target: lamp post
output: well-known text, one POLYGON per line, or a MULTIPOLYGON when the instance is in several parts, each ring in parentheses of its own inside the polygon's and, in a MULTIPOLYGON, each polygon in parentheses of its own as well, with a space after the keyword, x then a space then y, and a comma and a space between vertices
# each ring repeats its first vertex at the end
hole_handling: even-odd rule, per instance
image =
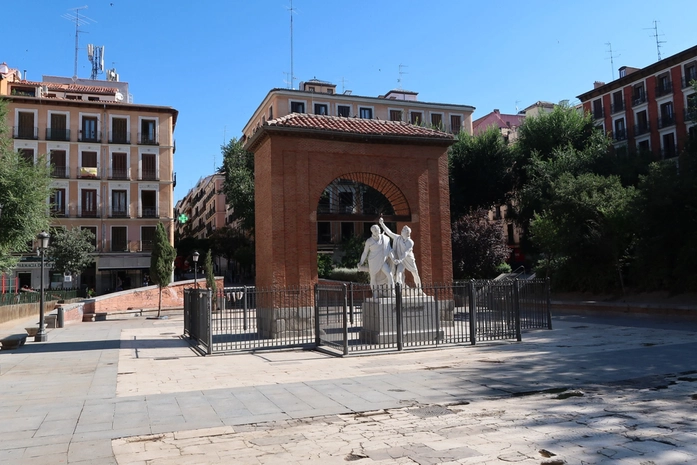
POLYGON ((40 314, 39 327, 35 337, 35 342, 43 342, 47 341, 47 334, 45 330, 45 319, 44 314, 45 310, 44 287, 44 277, 45 253, 48 246, 50 236, 47 232, 43 231, 36 236, 39 241, 39 249, 41 258, 40 285, 40 314))
POLYGON ((195 287, 198 288, 197 283, 197 263, 200 255, 196 250, 192 255, 193 262, 194 262, 195 282, 195 287))

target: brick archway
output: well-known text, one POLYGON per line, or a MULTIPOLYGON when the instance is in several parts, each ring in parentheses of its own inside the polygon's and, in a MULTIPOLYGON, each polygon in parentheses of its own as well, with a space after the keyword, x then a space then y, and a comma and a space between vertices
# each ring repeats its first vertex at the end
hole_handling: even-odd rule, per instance
POLYGON ((450 281, 452 276, 447 148, 454 142, 452 136, 442 132, 398 122, 301 114, 293 114, 266 123, 247 141, 246 149, 255 154, 255 199, 256 221, 255 227, 257 287, 303 286, 317 282, 317 205, 324 188, 337 178, 343 177, 369 185, 387 197, 395 210, 408 216, 397 222, 397 228, 409 223, 416 245, 415 252, 424 284, 450 281))

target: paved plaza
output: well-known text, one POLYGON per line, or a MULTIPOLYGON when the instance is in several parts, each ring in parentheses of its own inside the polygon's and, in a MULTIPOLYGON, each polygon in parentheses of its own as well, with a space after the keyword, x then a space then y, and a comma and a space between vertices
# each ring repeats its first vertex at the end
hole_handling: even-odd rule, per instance
MULTIPOLYGON (((0 464, 29 464, 324 464, 354 462, 358 464, 625 464, 652 465, 697 463, 697 320, 622 315, 611 318, 567 315, 554 317, 554 329, 524 332, 523 341, 445 347, 441 349, 338 358, 312 351, 261 352, 201 357, 182 338, 182 315, 173 314, 163 321, 131 315, 101 322, 74 324, 50 331, 48 343, 29 342, 15 351, 0 351, 0 464)), ((0 325, 0 336, 16 332, 23 322, 0 325)))

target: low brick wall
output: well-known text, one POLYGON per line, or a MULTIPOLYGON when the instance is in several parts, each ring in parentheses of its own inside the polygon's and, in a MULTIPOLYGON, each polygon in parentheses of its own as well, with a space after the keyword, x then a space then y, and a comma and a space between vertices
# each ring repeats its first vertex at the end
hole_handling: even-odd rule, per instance
MULTIPOLYGON (((10 321, 35 316, 39 321, 40 305, 37 301, 36 303, 29 303, 13 305, 0 306, 0 323, 4 323, 10 321)), ((56 307, 57 301, 47 301, 45 304, 45 314, 49 313, 56 307)))
POLYGON ((57 314, 58 307, 63 308, 64 318, 64 324, 66 324, 78 322, 82 322, 83 315, 84 311, 84 302, 77 302, 75 303, 60 304, 56 306, 56 311, 52 312, 53 314, 57 314))
MULTIPOLYGON (((155 285, 117 292, 84 300, 84 314, 107 313, 116 313, 131 310, 157 310, 159 303, 159 286, 155 285)), ((194 280, 175 281, 162 290, 162 309, 183 309, 183 301, 184 289, 194 287, 194 280)), ((217 277, 216 282, 219 289, 223 288, 223 277, 217 277)), ((199 288, 205 286, 205 281, 198 279, 199 288)))

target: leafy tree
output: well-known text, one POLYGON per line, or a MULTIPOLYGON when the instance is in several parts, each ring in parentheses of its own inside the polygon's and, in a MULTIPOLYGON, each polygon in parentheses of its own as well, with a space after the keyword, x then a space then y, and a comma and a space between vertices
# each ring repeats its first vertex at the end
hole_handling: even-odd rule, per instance
POLYGON ((509 200, 513 184, 512 168, 513 164, 513 153, 498 130, 491 128, 479 135, 471 136, 463 132, 459 133, 457 142, 449 149, 449 170, 451 218, 456 219, 477 209, 489 209, 495 206, 504 204, 509 200))
POLYGON ((365 241, 361 236, 354 235, 349 238, 344 240, 339 247, 341 254, 340 266, 346 268, 356 268, 364 249, 365 241))
POLYGON ((51 239, 47 254, 54 263, 53 270, 64 274, 69 273, 74 276, 78 275, 95 261, 92 255, 94 248, 95 235, 88 229, 73 228, 68 230, 58 229, 52 232, 51 239))
POLYGON ((469 213, 453 223, 452 230, 453 274, 456 279, 488 279, 497 276, 497 269, 510 256, 510 249, 506 244, 501 221, 489 221, 487 210, 481 209, 469 213))
POLYGON ((176 256, 176 251, 170 243, 162 223, 158 223, 155 232, 155 238, 151 254, 150 273, 150 280, 159 286, 158 319, 161 315, 162 303, 162 289, 171 283, 173 270, 173 263, 176 256))
POLYGON ((51 181, 49 167, 43 157, 35 164, 25 160, 19 153, 13 150, 13 142, 9 133, 6 119, 7 113, 7 102, 0 98, 0 203, 2 207, 0 219, 0 271, 9 271, 19 259, 11 254, 28 250, 27 244, 34 240, 38 232, 48 229, 49 221, 46 202, 51 192, 51 181))
POLYGON ((206 253, 204 261, 205 272, 206 282, 206 287, 211 290, 212 294, 212 301, 213 309, 217 308, 216 307, 217 301, 217 284, 215 280, 215 277, 212 259, 212 253, 209 249, 206 253))
POLYGON ((233 220, 239 221, 243 229, 247 231, 253 231, 255 219, 254 212, 254 155, 244 150, 242 141, 232 138, 227 145, 222 146, 223 160, 223 170, 225 174, 225 179, 223 188, 227 203, 232 206, 232 211, 233 220))
POLYGON ((328 278, 331 272, 335 267, 332 258, 331 254, 318 253, 317 258, 318 278, 328 278))

